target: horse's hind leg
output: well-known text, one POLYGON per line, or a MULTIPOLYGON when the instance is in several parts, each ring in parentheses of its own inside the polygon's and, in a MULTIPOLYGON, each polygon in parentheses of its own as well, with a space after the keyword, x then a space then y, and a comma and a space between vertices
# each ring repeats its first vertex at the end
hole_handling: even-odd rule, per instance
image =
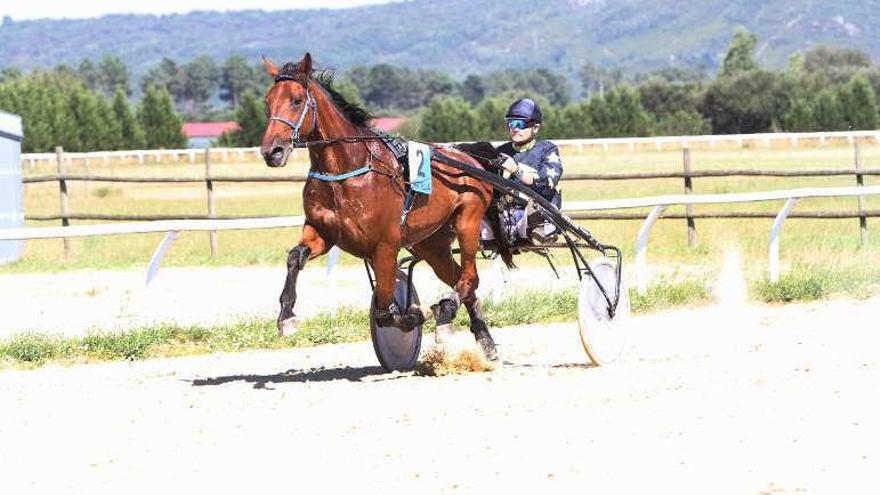
MULTIPOLYGON (((450 225, 446 225, 431 236, 419 243, 412 246, 413 253, 428 263, 438 278, 452 289, 460 278, 462 269, 452 256, 451 247, 455 234, 450 225)), ((436 304, 431 307, 436 321, 435 339, 436 343, 444 343, 451 337, 453 320, 457 311, 460 299, 456 292, 445 296, 436 304)))
POLYGON ((293 310, 296 299, 296 284, 299 272, 303 269, 308 260, 325 253, 329 248, 328 244, 311 225, 304 225, 300 242, 289 252, 287 262, 287 274, 284 287, 279 298, 281 308, 277 320, 278 335, 290 335, 296 331, 296 318, 293 310))
POLYGON ((413 246, 413 252, 428 263, 439 278, 450 287, 454 289, 454 293, 445 296, 436 304, 432 306, 437 326, 437 340, 440 344, 451 331, 451 325, 460 304, 464 304, 470 316, 470 330, 488 358, 493 359, 497 358, 497 351, 481 312, 481 303, 475 292, 479 283, 476 267, 476 254, 479 248, 479 221, 482 215, 478 212, 471 215, 457 215, 456 224, 463 265, 458 264, 452 256, 451 247, 455 234, 451 228, 447 226, 420 243, 413 246))
POLYGON ((479 279, 476 267, 476 256, 480 246, 480 224, 486 208, 478 208, 479 202, 469 202, 455 219, 455 228, 458 235, 458 241, 461 253, 461 261, 462 271, 459 279, 455 286, 455 290, 466 307, 470 318, 470 328, 476 340, 480 345, 486 357, 491 360, 498 359, 496 346, 481 313, 481 304, 476 294, 476 290, 479 284, 479 279))

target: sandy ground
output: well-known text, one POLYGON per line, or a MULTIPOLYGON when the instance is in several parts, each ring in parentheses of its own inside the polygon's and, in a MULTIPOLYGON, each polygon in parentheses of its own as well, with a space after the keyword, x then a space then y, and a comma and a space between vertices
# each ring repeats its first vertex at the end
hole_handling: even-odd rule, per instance
POLYGON ((575 323, 494 330, 504 358, 503 366, 491 373, 433 378, 381 373, 369 343, 262 352, 0 372, 0 481, 3 493, 339 493, 532 493, 536 488, 548 493, 875 493, 880 492, 880 364, 877 328, 880 298, 857 302, 837 301, 779 307, 718 306, 678 310, 635 318, 630 347, 624 361, 602 368, 586 366, 575 323))

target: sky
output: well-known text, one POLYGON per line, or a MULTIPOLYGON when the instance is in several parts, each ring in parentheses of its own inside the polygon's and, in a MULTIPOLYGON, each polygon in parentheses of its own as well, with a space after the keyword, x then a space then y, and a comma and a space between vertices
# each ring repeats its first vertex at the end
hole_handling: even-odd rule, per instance
POLYGON ((0 18, 8 16, 15 20, 46 18, 58 19, 63 18, 83 18, 98 17, 108 14, 157 14, 184 13, 196 10, 244 10, 249 9, 280 10, 320 8, 342 8, 374 4, 388 3, 393 0, 215 0, 150 0, 137 2, 86 0, 70 1, 48 0, 1 0, 0 5, 0 18))

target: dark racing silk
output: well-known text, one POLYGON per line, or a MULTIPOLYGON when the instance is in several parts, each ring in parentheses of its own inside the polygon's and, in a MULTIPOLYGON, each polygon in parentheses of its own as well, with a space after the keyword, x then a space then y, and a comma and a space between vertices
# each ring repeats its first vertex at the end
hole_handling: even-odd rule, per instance
POLYGON ((537 170, 538 178, 530 187, 550 202, 556 194, 556 188, 563 173, 563 169, 559 152, 557 146, 551 142, 546 140, 534 141, 534 145, 517 152, 512 142, 505 143, 496 149, 510 156, 518 163, 537 170))

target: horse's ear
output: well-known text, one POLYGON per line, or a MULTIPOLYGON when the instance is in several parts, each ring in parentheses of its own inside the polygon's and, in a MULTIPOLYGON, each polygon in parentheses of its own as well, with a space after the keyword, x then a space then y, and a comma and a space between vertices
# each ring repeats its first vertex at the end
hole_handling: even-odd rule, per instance
POLYGON ((278 74, 279 70, 276 64, 264 55, 262 55, 262 61, 265 68, 268 74, 274 79, 278 74))
POLYGON ((299 68, 301 72, 307 76, 310 76, 312 72, 312 59, 311 54, 307 52, 303 57, 299 64, 299 68))

